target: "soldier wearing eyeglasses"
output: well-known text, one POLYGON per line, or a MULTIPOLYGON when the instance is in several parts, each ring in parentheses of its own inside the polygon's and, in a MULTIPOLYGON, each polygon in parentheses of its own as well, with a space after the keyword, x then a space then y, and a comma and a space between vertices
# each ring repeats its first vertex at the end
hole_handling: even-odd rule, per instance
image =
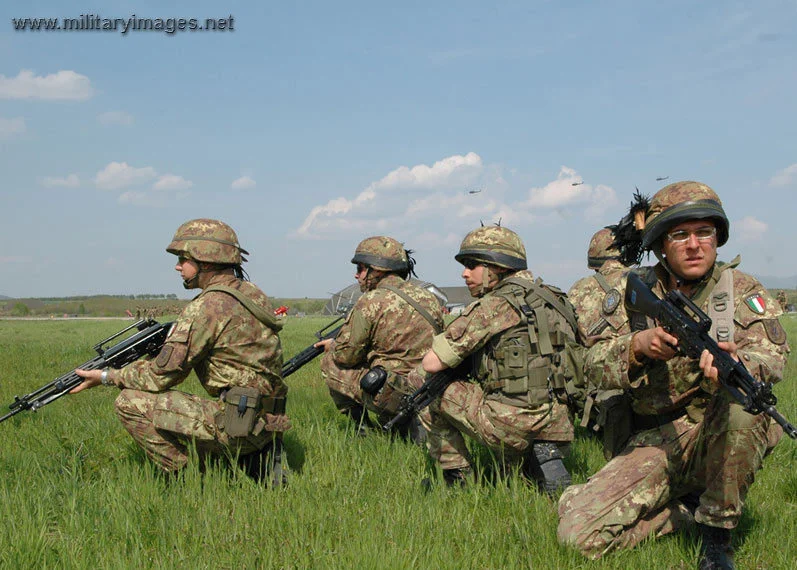
MULTIPOLYGON (((628 395, 633 413, 633 426, 623 450, 584 484, 570 487, 559 500, 559 539, 593 558, 697 523, 702 538, 699 568, 734 568, 730 532, 738 525, 746 495, 766 454, 783 433, 766 415, 749 415, 718 383, 713 358, 706 350, 698 360, 679 355, 677 338, 641 315, 629 314, 621 302, 609 317, 618 326, 605 328, 587 353, 584 372, 605 389, 622 389, 628 395)), ((753 277, 738 270, 739 257, 728 263, 717 261, 717 249, 729 239, 729 222, 717 193, 704 184, 688 181, 668 185, 655 194, 633 233, 642 242, 621 244, 621 249, 653 252, 659 264, 636 271, 658 296, 678 288, 713 319, 712 334, 721 346, 761 381, 773 383, 781 380, 789 348, 779 320, 781 309, 764 287, 753 277)), ((627 282, 624 276, 618 285, 623 293, 627 282)))

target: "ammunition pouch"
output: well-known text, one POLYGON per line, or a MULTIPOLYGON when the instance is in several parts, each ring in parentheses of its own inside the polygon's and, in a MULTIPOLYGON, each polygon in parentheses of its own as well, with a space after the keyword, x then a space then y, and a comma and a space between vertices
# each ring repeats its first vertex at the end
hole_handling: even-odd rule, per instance
POLYGON ((250 435, 256 435, 265 428, 269 431, 284 431, 290 428, 289 424, 283 429, 271 429, 276 427, 274 420, 284 418, 286 401, 285 397, 263 397, 257 388, 240 387, 236 386, 223 392, 221 398, 224 403, 224 408, 221 421, 224 430, 229 437, 246 437, 250 435), (266 421, 257 423, 259 417, 264 417, 266 421))
POLYGON ((380 392, 388 378, 388 374, 384 368, 380 366, 376 366, 368 371, 360 380, 360 386, 363 391, 372 396, 376 396, 380 392))
POLYGON ((621 453, 633 433, 633 413, 631 407, 630 397, 624 391, 612 390, 598 393, 595 398, 595 403, 599 410, 595 428, 600 431, 602 438, 604 457, 609 460, 621 453))

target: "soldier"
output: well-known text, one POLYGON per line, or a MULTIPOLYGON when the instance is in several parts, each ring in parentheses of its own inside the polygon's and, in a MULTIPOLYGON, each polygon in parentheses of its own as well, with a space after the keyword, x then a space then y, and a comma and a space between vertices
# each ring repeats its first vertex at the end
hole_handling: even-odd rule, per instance
MULTIPOLYGON (((588 251, 588 268, 593 269, 594 274, 579 280, 572 286, 567 295, 574 307, 578 317, 578 329, 580 342, 589 348, 604 330, 619 325, 611 316, 620 302, 620 295, 616 285, 627 266, 620 261, 620 253, 615 244, 615 235, 611 228, 607 227, 595 232, 590 241, 588 251), (595 305, 605 304, 605 312, 595 311, 595 305)), ((624 433, 628 418, 627 403, 622 390, 603 390, 599 392, 595 383, 588 383, 583 390, 579 390, 571 400, 573 411, 581 417, 581 426, 589 429, 591 433, 600 433, 603 438, 604 450, 607 459, 617 453, 615 440, 618 433, 624 433)))
MULTIPOLYGON (((418 365, 431 344, 433 335, 443 328, 443 317, 439 301, 433 294, 409 281, 414 272, 414 261, 401 243, 390 237, 374 236, 360 242, 351 261, 356 267, 355 277, 363 294, 354 305, 336 338, 315 343, 326 350, 319 367, 337 409, 353 420, 360 435, 364 435, 370 423, 367 409, 375 413, 380 424, 387 422, 395 415, 402 396, 416 389, 406 381, 409 372, 418 365)), ((425 437, 414 417, 401 433, 420 443, 425 437)))
POLYGON ((554 493, 570 484, 570 476, 562 461, 564 452, 573 438, 573 428, 566 403, 565 384, 572 375, 565 367, 565 351, 575 344, 576 326, 573 309, 562 292, 535 279, 527 268, 525 247, 516 233, 504 227, 491 226, 477 228, 464 238, 455 259, 465 267, 462 276, 472 296, 479 298, 433 340, 432 348, 423 359, 423 371, 428 374, 450 368, 457 369, 458 380, 448 385, 441 397, 430 405, 429 453, 442 466, 444 479, 448 485, 463 484, 473 471, 463 433, 501 454, 507 463, 520 463, 525 476, 539 483, 544 492, 554 493))
POLYGON ((786 311, 787 305, 788 304, 787 297, 785 290, 780 290, 777 295, 777 299, 782 311, 786 311))
POLYGON ((116 412, 124 426, 152 460, 166 473, 175 473, 186 465, 192 445, 203 461, 210 456, 241 457, 244 468, 255 478, 262 479, 269 470, 272 482, 277 485, 283 482, 281 447, 282 433, 291 427, 285 412, 287 388, 281 378, 282 352, 278 332, 280 328, 266 295, 248 280, 242 265, 246 252, 240 245, 233 229, 218 220, 195 219, 181 225, 166 250, 179 258, 175 267, 180 274, 185 288, 203 290, 183 309, 157 358, 137 361, 120 370, 75 371, 86 380, 72 391, 76 392, 102 384, 122 389, 115 403, 116 412), (193 369, 211 399, 170 389, 184 380, 193 369))
MULTIPOLYGON (((584 373, 599 380, 601 388, 623 389, 629 394, 633 411, 633 433, 621 454, 610 461, 585 484, 571 487, 559 498, 559 541, 576 547, 587 556, 595 558, 615 549, 632 547, 647 537, 657 537, 697 521, 702 537, 700 568, 733 568, 730 532, 739 523, 744 499, 768 447, 768 416, 748 414, 724 389, 719 389, 712 357, 706 350, 698 361, 677 355, 677 339, 639 314, 628 315, 622 302, 613 312, 613 319, 622 320, 623 326, 606 328, 587 353, 584 373)), ((641 251, 652 250, 660 262, 654 267, 637 270, 658 296, 677 288, 710 315, 717 331, 712 332, 719 344, 761 381, 775 382, 781 379, 789 348, 779 320, 780 310, 758 280, 736 269, 738 258, 728 264, 717 262, 717 248, 728 241, 729 223, 717 193, 699 182, 680 182, 663 187, 652 199, 641 229, 641 251)), ((626 282, 625 276, 618 284, 622 293, 626 282)))

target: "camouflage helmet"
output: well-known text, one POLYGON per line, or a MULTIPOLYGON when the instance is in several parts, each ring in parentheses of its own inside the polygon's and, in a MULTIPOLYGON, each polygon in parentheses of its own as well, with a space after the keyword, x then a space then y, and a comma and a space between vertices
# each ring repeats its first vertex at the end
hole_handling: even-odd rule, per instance
POLYGON ((657 241, 662 236, 672 227, 686 221, 704 219, 711 219, 716 223, 717 231, 718 247, 727 242, 729 234, 729 221, 723 209, 721 201, 715 191, 705 184, 692 181, 683 181, 671 184, 658 191, 652 198, 645 220, 645 225, 642 231, 642 245, 644 249, 650 249, 654 247, 657 241))
POLYGON ((354 255, 350 262, 354 264, 362 264, 377 270, 392 272, 407 272, 410 268, 408 255, 403 245, 395 239, 384 236, 372 236, 361 241, 356 248, 354 255))
POLYGON ((606 261, 619 259, 620 252, 614 244, 615 237, 613 231, 609 228, 603 228, 592 236, 589 244, 588 253, 588 267, 595 270, 599 269, 606 261))
POLYGON ((177 256, 186 254, 195 261, 227 265, 240 265, 247 260, 241 255, 249 253, 240 246, 236 233, 232 228, 221 221, 210 219, 195 219, 184 223, 177 230, 171 242, 165 250, 177 256))
POLYGON ((468 233, 461 243, 460 250, 455 256, 456 261, 462 263, 464 259, 474 259, 489 264, 514 270, 527 269, 526 251, 521 238, 514 232, 507 228, 499 226, 483 226, 468 233))

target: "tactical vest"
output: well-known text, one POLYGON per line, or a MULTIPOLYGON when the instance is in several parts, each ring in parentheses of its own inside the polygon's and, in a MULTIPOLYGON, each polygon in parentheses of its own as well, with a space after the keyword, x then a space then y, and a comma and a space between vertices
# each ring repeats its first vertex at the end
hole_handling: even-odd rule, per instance
POLYGON ((501 282, 491 295, 505 299, 520 316, 520 323, 491 338, 475 359, 475 377, 481 381, 486 394, 504 403, 519 407, 535 407, 552 401, 554 396, 564 403, 567 398, 567 385, 582 375, 583 353, 576 340, 576 322, 574 310, 563 292, 556 288, 543 284, 539 278, 533 283, 527 280, 508 278, 501 282))

